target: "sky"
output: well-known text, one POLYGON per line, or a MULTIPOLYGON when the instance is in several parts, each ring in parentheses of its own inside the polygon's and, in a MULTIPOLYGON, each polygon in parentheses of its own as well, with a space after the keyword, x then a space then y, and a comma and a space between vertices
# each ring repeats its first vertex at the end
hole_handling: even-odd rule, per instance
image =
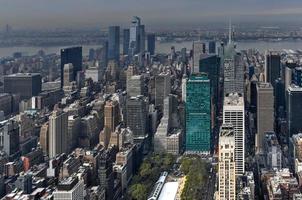
POLYGON ((14 28, 35 28, 39 29, 68 28, 103 27, 110 25, 125 25, 129 23, 133 15, 140 16, 146 25, 155 26, 182 26, 201 23, 224 22, 231 18, 235 21, 245 22, 246 21, 260 22, 271 21, 277 22, 281 21, 298 22, 302 22, 302 0, 0 0, 0 27, 9 24, 14 28))

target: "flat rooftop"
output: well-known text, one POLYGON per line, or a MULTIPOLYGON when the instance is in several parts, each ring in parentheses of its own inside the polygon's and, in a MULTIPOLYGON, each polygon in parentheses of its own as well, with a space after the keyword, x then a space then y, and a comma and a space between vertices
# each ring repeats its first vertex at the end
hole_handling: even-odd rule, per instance
POLYGON ((169 182, 165 183, 158 199, 159 200, 174 200, 176 197, 177 192, 179 185, 179 183, 177 182, 169 182))
POLYGON ((9 77, 10 78, 15 77, 24 78, 36 76, 40 76, 40 73, 17 73, 13 74, 7 75, 4 77, 9 77))

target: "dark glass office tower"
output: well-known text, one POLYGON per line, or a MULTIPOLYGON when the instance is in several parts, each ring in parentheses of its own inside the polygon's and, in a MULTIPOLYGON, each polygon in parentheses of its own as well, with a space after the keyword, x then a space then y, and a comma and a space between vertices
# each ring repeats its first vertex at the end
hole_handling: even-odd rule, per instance
POLYGON ((209 44, 209 53, 212 54, 216 54, 216 42, 214 41, 210 41, 209 44))
POLYGON ((19 94, 22 100, 23 99, 28 99, 39 94, 41 92, 42 84, 42 79, 40 74, 38 73, 16 73, 18 74, 13 74, 5 76, 4 77, 4 92, 6 93, 15 94, 19 94))
POLYGON ((302 111, 301 113, 302 107, 302 88, 293 84, 292 85, 288 87, 286 97, 286 113, 287 117, 288 131, 289 137, 290 137, 295 134, 301 133, 302 129, 302 122, 301 124, 302 118, 302 111))
POLYGON ((274 52, 268 52, 266 53, 265 68, 265 81, 271 83, 274 87, 275 85, 275 80, 279 78, 280 76, 281 62, 281 58, 279 54, 280 53, 274 52))
POLYGON ((149 51, 151 55, 154 55, 155 53, 155 34, 148 34, 147 39, 147 43, 148 53, 149 51))
POLYGON ((124 29, 123 32, 123 53, 124 55, 128 55, 129 50, 130 36, 130 29, 124 29))
POLYGON ((64 69, 64 65, 69 63, 73 64, 73 80, 75 80, 77 75, 77 72, 82 70, 82 47, 70 47, 72 48, 61 49, 61 87, 63 87, 64 77, 63 78, 64 69))
POLYGON ((212 92, 211 94, 212 94, 214 98, 214 102, 217 102, 218 94, 219 75, 220 59, 218 56, 214 55, 202 55, 199 62, 199 72, 203 73, 207 73, 210 80, 212 92))
POLYGON ((118 26, 111 26, 109 27, 108 40, 108 59, 111 60, 119 61, 120 47, 120 27, 118 26))

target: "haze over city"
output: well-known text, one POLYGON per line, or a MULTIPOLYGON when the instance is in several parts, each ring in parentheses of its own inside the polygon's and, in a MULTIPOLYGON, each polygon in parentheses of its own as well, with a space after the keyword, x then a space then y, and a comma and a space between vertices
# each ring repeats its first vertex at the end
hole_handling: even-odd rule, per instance
POLYGON ((126 25, 129 18, 133 15, 141 16, 148 25, 152 27, 177 26, 195 26, 201 24, 215 22, 220 22, 225 23, 230 17, 235 22, 251 22, 266 23, 273 22, 275 23, 282 22, 302 23, 302 2, 299 0, 289 0, 285 1, 279 0, 250 0, 246 1, 238 0, 231 0, 227 1, 217 0, 166 0, 162 1, 158 0, 113 0, 109 1, 105 0, 31 0, 1 0, 0 15, 0 25, 10 24, 21 29, 29 28, 36 29, 73 28, 102 27, 112 24, 126 25))

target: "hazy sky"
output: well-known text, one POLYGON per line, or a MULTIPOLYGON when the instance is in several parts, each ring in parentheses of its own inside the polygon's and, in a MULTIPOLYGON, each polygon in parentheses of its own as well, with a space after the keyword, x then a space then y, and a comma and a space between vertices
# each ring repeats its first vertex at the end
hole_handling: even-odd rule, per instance
POLYGON ((99 26, 104 27, 110 24, 124 25, 128 23, 133 15, 141 16, 145 24, 152 26, 195 24, 214 21, 219 22, 227 21, 230 17, 235 21, 254 21, 285 20, 302 21, 302 0, 0 0, 0 26, 9 24, 17 28, 56 28, 89 27, 95 27, 99 26))

